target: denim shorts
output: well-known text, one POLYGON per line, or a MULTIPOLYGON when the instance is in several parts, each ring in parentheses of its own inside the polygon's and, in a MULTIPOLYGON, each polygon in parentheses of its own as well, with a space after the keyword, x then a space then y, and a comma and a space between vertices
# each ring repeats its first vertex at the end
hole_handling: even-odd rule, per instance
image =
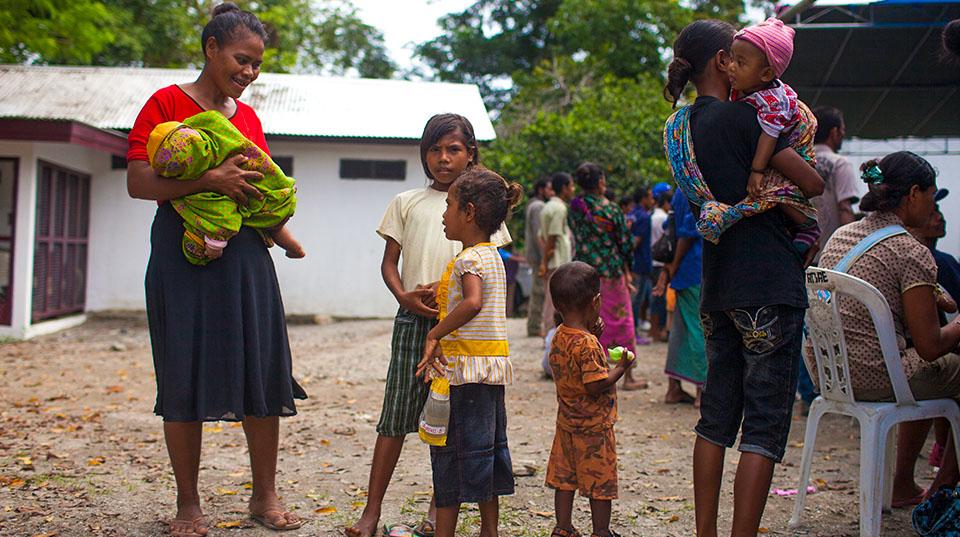
POLYGON ((430 448, 435 498, 437 507, 450 507, 465 503, 476 503, 485 502, 499 496, 514 494, 514 481, 506 431, 506 413, 504 399, 504 386, 479 384, 465 384, 451 387, 450 392, 451 409, 446 446, 430 448))
POLYGON ((699 436, 712 443, 731 448, 741 427, 740 452, 753 452, 780 463, 784 454, 790 428, 799 368, 797 357, 801 353, 804 310, 779 304, 764 307, 702 313, 701 318, 704 331, 709 369, 701 400, 701 417, 695 429, 699 436))

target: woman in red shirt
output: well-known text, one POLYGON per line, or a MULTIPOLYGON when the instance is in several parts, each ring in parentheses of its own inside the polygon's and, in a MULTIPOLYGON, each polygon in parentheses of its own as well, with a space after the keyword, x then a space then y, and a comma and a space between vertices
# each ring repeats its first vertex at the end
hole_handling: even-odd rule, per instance
POLYGON ((307 397, 293 378, 284 312, 273 262, 259 234, 244 226, 219 258, 204 266, 191 265, 181 253, 182 218, 166 201, 198 192, 218 192, 244 204, 250 196, 263 197, 248 181, 260 179, 260 173, 243 169, 243 156, 235 156, 195 180, 183 181, 157 176, 147 162, 146 141, 153 127, 165 121, 178 121, 207 110, 221 111, 243 134, 269 154, 261 124, 253 109, 237 100, 258 75, 267 33, 256 16, 229 3, 219 5, 201 34, 206 64, 196 82, 159 89, 144 105, 129 136, 127 187, 131 197, 160 202, 151 232, 151 253, 145 280, 147 310, 158 390, 155 412, 164 418, 164 433, 178 489, 177 516, 170 523, 169 532, 176 537, 200 537, 209 532, 200 505, 198 478, 203 421, 241 421, 248 441, 253 477, 253 492, 249 507, 252 518, 273 529, 295 529, 303 523, 280 504, 275 484, 280 417, 296 414, 294 399, 307 397))

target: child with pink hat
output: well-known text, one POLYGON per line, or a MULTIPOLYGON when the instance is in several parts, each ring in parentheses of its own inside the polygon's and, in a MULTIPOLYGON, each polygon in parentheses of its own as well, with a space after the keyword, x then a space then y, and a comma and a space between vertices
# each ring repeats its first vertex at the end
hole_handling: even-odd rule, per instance
POLYGON ((777 149, 779 138, 784 135, 785 141, 813 166, 815 162, 813 150, 813 139, 816 128, 816 119, 807 107, 800 101, 792 88, 779 79, 792 59, 794 30, 775 17, 743 29, 735 34, 727 69, 732 89, 731 100, 744 100, 756 109, 762 132, 752 163, 747 192, 753 198, 761 201, 774 200, 794 224, 791 228, 795 247, 803 254, 819 239, 820 231, 816 221, 816 211, 796 185, 768 167, 770 159, 777 149))

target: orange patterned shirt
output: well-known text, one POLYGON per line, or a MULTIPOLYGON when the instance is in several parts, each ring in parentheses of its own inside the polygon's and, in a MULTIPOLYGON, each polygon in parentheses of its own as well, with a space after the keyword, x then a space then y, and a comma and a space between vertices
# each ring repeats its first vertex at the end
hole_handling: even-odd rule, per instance
POLYGON ((557 428, 571 432, 585 432, 592 433, 606 430, 614 425, 617 415, 616 388, 592 396, 586 389, 585 384, 606 379, 609 376, 605 353, 597 338, 590 333, 561 324, 557 329, 552 342, 549 359, 556 388, 558 404, 557 428))

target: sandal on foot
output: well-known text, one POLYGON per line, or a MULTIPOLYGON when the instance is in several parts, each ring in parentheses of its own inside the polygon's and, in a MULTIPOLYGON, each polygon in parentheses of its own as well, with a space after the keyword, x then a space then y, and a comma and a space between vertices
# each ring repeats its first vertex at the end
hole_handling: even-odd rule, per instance
POLYGON ((392 524, 390 525, 384 525, 382 529, 382 537, 415 537, 416 535, 414 528, 404 524, 392 524))
POLYGON ((174 537, 191 537, 195 536, 200 537, 207 535, 207 533, 201 533, 199 529, 204 529, 209 530, 202 515, 191 520, 181 519, 173 519, 168 522, 167 533, 174 537))
POLYGON ((250 513, 250 518, 267 528, 276 531, 285 531, 299 529, 303 524, 303 520, 298 520, 293 522, 289 522, 281 527, 272 522, 277 518, 282 518, 286 520, 286 514, 293 514, 288 511, 277 508, 271 508, 259 514, 250 513), (279 513, 279 517, 268 517, 272 513, 279 513))
POLYGON ((575 529, 564 529, 559 527, 555 527, 550 537, 582 537, 575 529))
POLYGON ((891 501, 891 508, 903 508, 912 507, 921 503, 925 498, 928 491, 925 490, 920 492, 920 493, 913 497, 896 500, 891 501))
POLYGON ((435 523, 428 519, 423 519, 417 526, 413 528, 413 534, 418 537, 435 537, 435 523))

